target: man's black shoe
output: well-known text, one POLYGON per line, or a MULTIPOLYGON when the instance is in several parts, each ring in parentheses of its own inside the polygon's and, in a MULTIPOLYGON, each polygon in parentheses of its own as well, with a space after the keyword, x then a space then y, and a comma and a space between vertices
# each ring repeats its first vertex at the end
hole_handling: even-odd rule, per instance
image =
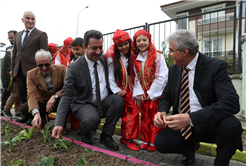
POLYGON ((21 119, 22 118, 21 113, 16 113, 18 114, 15 114, 14 118, 17 119, 21 119))
POLYGON ((93 140, 90 134, 91 133, 86 133, 82 132, 81 141, 88 144, 93 145, 93 140))
POLYGON ((4 116, 3 111, 1 108, 0 112, 1 110, 1 116, 4 116))
POLYGON ((10 111, 7 111, 3 110, 3 114, 8 118, 11 118, 12 120, 13 117, 10 111))
POLYGON ((113 140, 112 136, 110 136, 102 132, 100 136, 100 143, 104 144, 106 147, 112 150, 119 150, 119 147, 117 143, 113 140))
MULTIPOLYGON (((96 133, 96 129, 94 130, 93 130, 89 133, 92 135, 94 135, 96 133)), ((78 136, 82 136, 83 135, 82 131, 80 131, 77 133, 78 136)))
POLYGON ((21 123, 24 123, 28 121, 29 119, 29 117, 26 117, 22 115, 22 117, 23 118, 19 119, 14 120, 21 123))
POLYGON ((187 165, 193 164, 195 161, 195 153, 198 148, 199 150, 200 145, 201 144, 197 143, 192 147, 187 148, 184 154, 183 153, 182 164, 187 165))
POLYGON ((27 122, 26 121, 26 125, 31 126, 32 126, 31 121, 32 123, 33 118, 29 118, 27 122))

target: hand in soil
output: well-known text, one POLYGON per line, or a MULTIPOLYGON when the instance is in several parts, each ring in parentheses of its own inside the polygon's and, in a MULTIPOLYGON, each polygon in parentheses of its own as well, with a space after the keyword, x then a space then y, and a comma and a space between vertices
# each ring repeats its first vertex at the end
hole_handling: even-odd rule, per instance
POLYGON ((63 129, 63 127, 61 126, 55 126, 53 130, 52 131, 52 138, 58 139, 59 138, 63 135, 61 133, 63 129))

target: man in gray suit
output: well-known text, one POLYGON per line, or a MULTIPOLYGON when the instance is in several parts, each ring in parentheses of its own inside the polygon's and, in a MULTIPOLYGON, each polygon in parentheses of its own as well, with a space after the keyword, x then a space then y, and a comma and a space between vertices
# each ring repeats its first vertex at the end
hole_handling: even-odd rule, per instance
MULTIPOLYGON (((17 76, 17 80, 20 97, 23 103, 27 102, 26 96, 27 98, 27 94, 26 81, 27 71, 32 70, 30 69, 36 68, 35 54, 38 50, 43 49, 48 51, 48 38, 46 33, 39 30, 35 27, 35 16, 33 12, 27 11, 25 11, 22 20, 25 26, 25 30, 18 32, 15 37, 14 43, 13 56, 11 62, 10 75, 13 77, 17 76)), ((18 122, 23 122, 27 120, 28 119, 23 118, 18 122)))
POLYGON ((52 133, 52 137, 59 138, 67 117, 70 107, 76 118, 80 120, 80 124, 82 132, 82 142, 93 145, 93 141, 90 132, 96 129, 100 123, 100 119, 106 117, 106 121, 104 125, 102 133, 100 137, 100 142, 110 149, 114 150, 118 150, 119 148, 116 142, 111 138, 114 133, 115 126, 123 111, 124 103, 123 98, 118 95, 112 94, 109 86, 107 65, 105 61, 105 57, 103 54, 103 37, 100 31, 92 30, 85 32, 84 38, 85 42, 83 46, 86 54, 68 66, 62 91, 62 96, 59 104, 55 122, 55 126, 52 133))

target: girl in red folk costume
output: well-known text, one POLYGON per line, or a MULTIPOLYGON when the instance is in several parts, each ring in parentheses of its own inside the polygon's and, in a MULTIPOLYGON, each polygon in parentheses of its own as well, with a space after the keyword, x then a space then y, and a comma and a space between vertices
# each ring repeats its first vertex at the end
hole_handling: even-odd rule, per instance
POLYGON ((132 92, 135 76, 133 68, 133 62, 135 58, 135 54, 134 53, 132 40, 130 38, 128 33, 121 30, 117 29, 113 36, 113 40, 114 44, 106 51, 106 58, 108 66, 109 74, 109 81, 110 87, 113 93, 122 96, 125 102, 125 108, 123 113, 121 117, 122 119, 121 130, 122 136, 120 139, 121 142, 126 144, 129 149, 136 151, 140 150, 139 149, 136 142, 132 140, 139 138, 139 110, 137 104, 132 99, 132 92))
POLYGON ((158 110, 159 98, 161 95, 163 90, 166 85, 168 77, 168 69, 163 56, 160 52, 156 49, 151 41, 151 34, 144 30, 140 30, 135 33, 133 39, 134 41, 135 53, 137 56, 134 62, 134 69, 136 76, 134 84, 133 93, 134 98, 141 101, 141 119, 140 132, 141 138, 144 142, 138 147, 141 149, 146 149, 150 151, 155 151, 156 149, 154 146, 154 140, 158 132, 163 130, 154 126, 154 117, 158 110))
POLYGON ((57 51, 57 46, 53 43, 49 43, 48 45, 49 51, 51 54, 53 58, 52 61, 53 64, 55 64, 55 61, 54 56, 57 51))
POLYGON ((64 40, 64 45, 59 49, 60 50, 56 52, 54 56, 56 66, 57 65, 64 65, 67 69, 67 65, 71 62, 70 58, 72 50, 71 47, 72 49, 72 45, 73 39, 70 37, 68 37, 68 38, 64 40))

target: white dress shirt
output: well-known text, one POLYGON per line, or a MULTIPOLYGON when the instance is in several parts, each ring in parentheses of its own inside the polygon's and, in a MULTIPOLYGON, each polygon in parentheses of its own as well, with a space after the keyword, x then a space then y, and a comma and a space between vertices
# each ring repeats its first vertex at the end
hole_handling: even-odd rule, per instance
MULTIPOLYGON (((121 90, 118 86, 115 80, 114 73, 114 65, 112 57, 111 56, 107 58, 108 69, 109 73, 109 82, 111 91, 115 94, 121 91, 121 90)), ((127 69, 128 65, 128 61, 127 57, 125 57, 121 52, 120 54, 121 55, 120 57, 126 69, 127 69)))
MULTIPOLYGON (((103 101, 108 95, 108 91, 106 85, 105 70, 103 65, 101 61, 99 60, 97 61, 98 65, 97 68, 99 80, 100 91, 101 101, 103 101)), ((88 59, 86 54, 85 53, 85 58, 87 62, 90 74, 92 86, 92 99, 91 103, 96 105, 97 104, 96 93, 96 84, 94 68, 94 62, 88 59)))
MULTIPOLYGON (((22 35, 22 39, 21 40, 22 42, 21 43, 23 47, 23 41, 27 32, 25 31, 28 29, 25 29, 22 35)), ((29 31, 28 35, 28 37, 31 33, 35 28, 35 27, 32 29, 27 30, 29 31)))
MULTIPOLYGON (((155 61, 156 66, 155 75, 155 79, 152 84, 150 88, 147 92, 147 93, 152 101, 154 101, 159 97, 162 95, 162 91, 163 91, 167 83, 168 79, 168 69, 165 61, 163 55, 157 52, 157 55, 155 61)), ((133 90, 133 97, 137 99, 140 99, 140 95, 144 94, 144 90, 142 88, 136 72, 135 65, 134 67, 134 71, 136 75, 133 90)), ((147 51, 142 54, 141 56, 140 52, 137 57, 137 60, 142 62, 142 67, 144 72, 144 67, 146 59, 147 59, 148 51, 147 51)))
MULTIPOLYGON (((194 59, 186 66, 190 69, 188 73, 189 85, 189 90, 190 106, 190 112, 195 112, 201 109, 202 109, 202 107, 195 93, 193 88, 194 84, 195 69, 196 67, 197 61, 199 56, 199 52, 198 52, 194 59)), ((180 107, 181 101, 181 97, 179 97, 179 106, 178 110, 180 113, 181 109, 180 107)))

